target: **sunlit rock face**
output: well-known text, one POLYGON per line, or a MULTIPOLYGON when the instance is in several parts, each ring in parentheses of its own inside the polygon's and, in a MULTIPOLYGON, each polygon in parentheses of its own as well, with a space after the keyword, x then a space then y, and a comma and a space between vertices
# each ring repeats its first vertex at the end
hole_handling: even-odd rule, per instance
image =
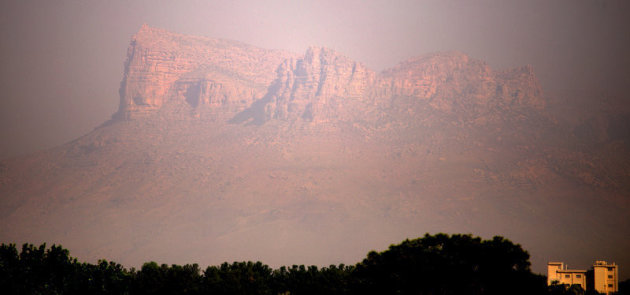
POLYGON ((269 84, 276 78, 275 71, 278 65, 291 54, 282 51, 266 50, 233 41, 181 35, 144 25, 133 37, 126 56, 124 77, 120 89, 121 99, 118 116, 129 117, 135 114, 158 109, 168 102, 182 102, 194 107, 206 105, 213 106, 230 106, 240 110, 265 93, 269 84))
POLYGON ((375 73, 362 65, 330 49, 311 47, 306 52, 303 57, 287 60, 279 66, 277 79, 270 88, 268 102, 265 109, 267 119, 295 119, 300 118, 305 120, 319 122, 329 120, 333 118, 337 119, 346 118, 353 101, 369 99, 368 92, 375 78, 375 73))
POLYGON ((257 100, 264 109, 263 121, 271 119, 294 120, 299 119, 318 122, 351 118, 353 113, 365 111, 357 103, 386 105, 395 97, 413 97, 427 102, 436 110, 447 112, 482 112, 497 106, 544 108, 545 104, 540 87, 531 67, 516 68, 504 71, 494 71, 483 62, 455 52, 434 54, 410 59, 377 75, 373 71, 341 54, 327 48, 311 47, 301 56, 275 50, 265 50, 232 41, 186 36, 169 32, 144 25, 132 39, 125 64, 125 71, 120 90, 121 102, 117 117, 126 117, 159 109, 167 102, 185 103, 194 108, 207 106, 234 111, 244 110, 257 100))
POLYGON ((0 161, 0 242, 60 243, 82 259, 108 258, 132 267, 146 262, 218 264, 224 261, 259 260, 273 265, 355 263, 368 251, 429 232, 472 233, 486 237, 501 234, 523 245, 532 254, 534 264, 544 268, 548 256, 590 263, 604 244, 611 260, 630 265, 630 240, 618 233, 629 228, 630 154, 630 115, 599 116, 573 124, 559 123, 530 66, 498 71, 479 60, 457 52, 436 53, 410 59, 379 73, 331 49, 312 47, 299 54, 258 48, 237 42, 182 35, 144 26, 131 40, 120 89, 120 107, 112 120, 80 138, 56 148, 20 158, 0 161), (557 245, 583 245, 570 252, 557 245))
POLYGON ((482 61, 471 58, 461 53, 451 52, 432 54, 407 60, 392 68, 384 71, 380 76, 379 82, 376 88, 376 95, 382 97, 407 96, 427 101, 431 106, 437 110, 448 112, 460 112, 481 111, 500 106, 508 106, 513 108, 528 107, 539 109, 543 109, 545 105, 541 89, 531 67, 526 67, 501 71, 494 71, 482 61))

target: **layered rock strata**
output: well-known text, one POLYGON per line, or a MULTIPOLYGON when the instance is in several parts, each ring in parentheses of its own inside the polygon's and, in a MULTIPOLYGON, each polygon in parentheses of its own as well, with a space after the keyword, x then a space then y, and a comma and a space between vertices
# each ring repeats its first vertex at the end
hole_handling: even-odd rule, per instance
POLYGON ((253 118, 260 123, 273 119, 286 120, 304 120, 314 122, 349 119, 355 113, 366 112, 365 106, 388 105, 395 97, 408 97, 427 104, 435 110, 448 113, 464 111, 473 115, 498 107, 543 109, 545 104, 539 84, 530 66, 496 72, 483 62, 456 52, 432 54, 407 60, 394 67, 377 74, 363 65, 328 48, 312 47, 301 57, 282 51, 261 49, 236 42, 176 34, 144 25, 133 38, 129 48, 120 93, 121 102, 117 117, 127 117, 156 110, 169 102, 183 104, 191 107, 230 108, 232 112, 242 112, 240 122, 253 118))
POLYGON ((375 89, 375 94, 380 97, 404 96, 427 100, 434 109, 450 112, 457 108, 486 108, 498 105, 510 105, 514 107, 530 107, 538 109, 544 108, 545 104, 541 89, 531 66, 512 69, 505 71, 494 71, 485 63, 458 52, 432 54, 407 60, 390 69, 383 71, 375 89))
POLYGON ((295 119, 299 118, 311 121, 321 121, 331 117, 335 114, 338 119, 340 115, 347 115, 347 102, 366 99, 370 88, 375 80, 375 73, 364 66, 332 50, 324 48, 311 47, 306 52, 303 58, 287 60, 281 64, 278 70, 278 76, 268 94, 268 102, 265 108, 265 112, 268 119, 295 119))
POLYGON ((134 36, 128 49, 124 75, 120 90, 120 104, 118 116, 129 117, 135 114, 158 109, 168 102, 184 102, 194 107, 202 105, 220 106, 233 105, 241 108, 265 93, 269 84, 276 78, 275 73, 278 64, 291 55, 282 51, 261 49, 233 41, 214 39, 177 34, 143 25, 139 32, 134 36))

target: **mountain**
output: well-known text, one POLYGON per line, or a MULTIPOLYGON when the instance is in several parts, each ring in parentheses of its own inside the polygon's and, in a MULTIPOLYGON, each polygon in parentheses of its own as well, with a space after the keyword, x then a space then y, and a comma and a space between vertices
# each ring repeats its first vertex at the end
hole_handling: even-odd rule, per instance
POLYGON ((535 269, 542 272, 547 259, 562 259, 586 265, 599 257, 630 265, 630 242, 624 234, 630 226, 629 135, 622 126, 628 126, 630 116, 624 113, 582 118, 573 123, 559 118, 557 103, 545 97, 531 66, 496 71, 482 61, 457 52, 435 53, 409 59, 379 74, 333 50, 313 46, 301 55, 278 50, 267 50, 237 42, 176 34, 144 25, 131 40, 120 88, 120 108, 107 123, 73 141, 47 151, 0 161, 0 240, 4 242, 60 243, 84 260, 107 258, 130 266, 151 260, 169 263, 197 262, 203 265, 238 260, 261 260, 272 265, 354 263, 368 251, 429 232, 471 232, 482 236, 503 235, 531 250, 535 269))

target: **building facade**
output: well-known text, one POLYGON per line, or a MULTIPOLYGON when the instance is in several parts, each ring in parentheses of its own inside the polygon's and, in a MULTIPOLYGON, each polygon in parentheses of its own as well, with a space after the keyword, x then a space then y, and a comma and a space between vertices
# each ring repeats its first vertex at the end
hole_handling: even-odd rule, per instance
POLYGON ((548 285, 555 283, 562 285, 567 285, 571 286, 576 284, 581 286, 585 290, 587 289, 586 270, 570 269, 562 262, 548 262, 548 285))
POLYGON ((570 269, 562 262, 548 262, 547 274, 548 280, 548 285, 557 284, 570 286, 575 285, 579 285, 585 290, 594 290, 603 294, 610 294, 618 292, 618 266, 614 263, 610 263, 599 260, 595 262, 590 270, 570 269))
POLYGON ((605 261, 595 261, 592 270, 588 271, 593 273, 589 275, 587 287, 596 291, 603 294, 609 294, 613 293, 618 292, 618 266, 614 263, 608 263, 605 261))

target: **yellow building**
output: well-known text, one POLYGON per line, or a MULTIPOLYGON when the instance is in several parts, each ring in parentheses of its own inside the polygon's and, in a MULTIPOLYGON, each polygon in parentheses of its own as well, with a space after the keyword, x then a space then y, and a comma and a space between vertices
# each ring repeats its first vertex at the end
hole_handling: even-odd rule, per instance
POLYGON ((593 289, 600 293, 605 294, 609 294, 613 293, 618 292, 618 266, 614 263, 610 263, 610 264, 605 261, 595 261, 595 262, 591 271, 592 275, 589 274, 589 283, 588 285, 589 289, 593 289))
POLYGON ((601 261, 597 260, 593 265, 591 270, 568 269, 568 268, 563 262, 548 262, 548 285, 555 283, 568 286, 575 285, 579 285, 585 290, 594 290, 603 294, 610 294, 618 292, 618 266, 614 263, 608 263, 605 261, 601 261))
POLYGON ((556 282, 561 285, 563 284, 571 286, 576 284, 581 286, 585 291, 587 287, 586 273, 588 272, 586 270, 568 269, 567 265, 561 262, 548 262, 548 286, 556 282))

